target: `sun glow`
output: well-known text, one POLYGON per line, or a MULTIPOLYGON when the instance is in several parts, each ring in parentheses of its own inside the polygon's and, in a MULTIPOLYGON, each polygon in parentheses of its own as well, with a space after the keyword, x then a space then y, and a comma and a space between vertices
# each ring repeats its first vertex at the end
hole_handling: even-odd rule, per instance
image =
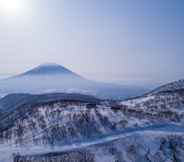
POLYGON ((21 13, 24 9, 24 1, 22 0, 0 0, 0 12, 4 14, 11 15, 15 15, 21 13))

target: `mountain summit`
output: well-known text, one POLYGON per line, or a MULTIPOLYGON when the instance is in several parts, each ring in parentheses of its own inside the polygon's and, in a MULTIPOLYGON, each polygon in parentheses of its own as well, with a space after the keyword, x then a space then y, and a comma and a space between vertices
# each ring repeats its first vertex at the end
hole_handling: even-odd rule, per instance
POLYGON ((48 64, 43 64, 36 67, 20 75, 20 76, 35 75, 69 75, 78 76, 78 75, 66 68, 60 65, 53 63, 46 63, 48 64))

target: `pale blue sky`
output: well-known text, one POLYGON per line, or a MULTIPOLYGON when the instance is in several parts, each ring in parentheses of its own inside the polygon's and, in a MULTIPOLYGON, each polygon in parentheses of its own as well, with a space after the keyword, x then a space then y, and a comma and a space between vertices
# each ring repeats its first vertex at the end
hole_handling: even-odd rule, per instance
POLYGON ((7 13, 0 12, 0 74, 12 74, 21 72, 29 68, 45 62, 54 62, 61 64, 86 77, 98 80, 121 81, 133 80, 132 82, 139 80, 143 81, 158 82, 162 81, 165 82, 177 79, 184 78, 184 66, 183 62, 184 58, 184 0, 51 0, 18 0, 23 2, 23 8, 21 12, 11 13, 7 13))

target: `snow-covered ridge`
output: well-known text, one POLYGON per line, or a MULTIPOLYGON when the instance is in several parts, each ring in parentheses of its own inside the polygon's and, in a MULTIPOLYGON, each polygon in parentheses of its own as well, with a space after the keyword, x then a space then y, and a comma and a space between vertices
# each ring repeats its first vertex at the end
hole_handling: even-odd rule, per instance
POLYGON ((0 123, 6 126, 1 131, 0 135, 3 142, 15 143, 18 144, 27 143, 42 144, 59 145, 63 143, 68 142, 75 141, 83 139, 88 139, 111 133, 117 131, 124 129, 126 127, 134 127, 142 123, 149 123, 145 120, 139 120, 139 122, 133 118, 126 116, 120 111, 116 112, 108 106, 102 105, 96 105, 77 102, 56 102, 52 104, 52 103, 36 106, 26 111, 26 107, 18 110, 8 116, 8 119, 0 123), (19 115, 23 113, 25 115, 19 115), (5 122, 10 124, 5 124, 5 122), (11 119, 13 119, 11 123, 11 119))
POLYGON ((93 103, 67 100, 63 101, 50 101, 30 106, 30 104, 21 106, 15 109, 0 121, 0 126, 1 132, 0 134, 2 141, 19 144, 24 143, 30 143, 41 144, 45 143, 50 145, 61 144, 67 142, 75 141, 83 139, 88 139, 121 131, 126 128, 131 128, 145 126, 162 123, 175 123, 182 124, 184 121, 184 95, 179 93, 167 93, 157 95, 142 97, 132 100, 120 102, 113 102, 109 101, 93 103))
POLYGON ((166 119, 170 119, 171 121, 183 123, 184 121, 184 92, 180 91, 175 91, 171 92, 167 92, 156 94, 145 96, 144 96, 134 99, 121 102, 120 103, 122 106, 126 114, 128 112, 133 114, 136 116, 140 116, 140 118, 144 117, 145 118, 146 117, 151 119, 152 118, 154 119, 156 116, 157 120, 159 120, 164 118, 166 119))
POLYGON ((184 80, 180 80, 173 82, 169 83, 157 88, 158 89, 153 90, 152 92, 148 93, 148 95, 159 94, 157 93, 167 92, 171 92, 184 90, 184 80))

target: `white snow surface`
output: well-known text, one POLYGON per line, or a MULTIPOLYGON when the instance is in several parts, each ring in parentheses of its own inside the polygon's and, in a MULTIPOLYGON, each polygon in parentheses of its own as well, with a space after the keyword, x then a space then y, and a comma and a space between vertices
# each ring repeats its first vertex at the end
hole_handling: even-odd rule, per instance
MULTIPOLYGON (((93 146, 110 142, 117 140, 121 140, 125 139, 128 140, 128 143, 134 143, 135 141, 132 142, 129 137, 136 136, 138 136, 142 138, 140 139, 144 139, 144 145, 151 145, 151 148, 153 148, 152 152, 154 152, 158 150, 157 145, 155 142, 155 138, 160 137, 165 137, 169 135, 173 135, 184 136, 184 128, 180 126, 176 125, 165 125, 158 127, 154 128, 154 126, 149 127, 145 128, 139 128, 132 130, 128 130, 122 133, 108 136, 106 137, 100 138, 96 140, 83 142, 74 143, 74 144, 52 147, 45 145, 36 146, 34 145, 29 145, 19 146, 8 144, 0 144, 0 162, 13 162, 13 155, 17 154, 24 155, 29 155, 44 154, 54 152, 61 152, 72 151, 78 149, 85 148, 93 146), (145 144, 145 139, 147 139, 146 142, 145 144)), ((99 155, 103 152, 98 152, 99 155)), ((99 161, 98 158, 100 157, 97 157, 97 161, 99 161)), ((105 159, 101 160, 105 162, 105 159)), ((125 145, 127 144, 125 141, 125 145)), ((108 156, 107 159, 109 158, 108 156)))

